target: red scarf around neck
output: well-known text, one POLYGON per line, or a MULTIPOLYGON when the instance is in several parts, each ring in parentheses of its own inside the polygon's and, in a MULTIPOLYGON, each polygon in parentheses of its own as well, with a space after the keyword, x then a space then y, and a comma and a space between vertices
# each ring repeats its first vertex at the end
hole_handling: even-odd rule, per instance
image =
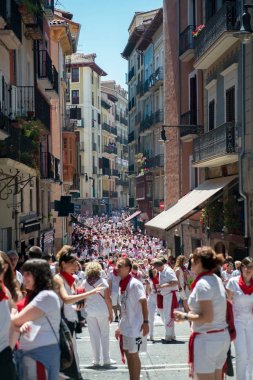
POLYGON ((251 295, 253 292, 253 279, 251 279, 249 287, 247 284, 246 286, 246 284, 242 276, 242 274, 239 278, 238 283, 239 286, 245 295, 251 295))
POLYGON ((153 284, 156 294, 157 292, 157 286, 159 283, 159 277, 158 276, 156 277, 152 277, 151 280, 153 284))
POLYGON ((74 282, 75 282, 75 278, 73 277, 74 276, 63 271, 60 271, 60 274, 71 288, 74 282))
POLYGON ((132 277, 129 273, 126 278, 122 279, 121 278, 119 285, 121 294, 124 293, 125 289, 126 291, 127 286, 130 281, 132 277))
POLYGON ((0 283, 0 302, 3 300, 8 300, 7 292, 3 282, 1 280, 0 283))
POLYGON ((114 268, 113 267, 113 272, 114 276, 118 276, 118 271, 114 268))
POLYGON ((203 276, 207 275, 211 275, 214 274, 210 271, 206 271, 201 273, 196 277, 196 278, 191 285, 191 289, 192 291, 195 287, 197 283, 203 276))

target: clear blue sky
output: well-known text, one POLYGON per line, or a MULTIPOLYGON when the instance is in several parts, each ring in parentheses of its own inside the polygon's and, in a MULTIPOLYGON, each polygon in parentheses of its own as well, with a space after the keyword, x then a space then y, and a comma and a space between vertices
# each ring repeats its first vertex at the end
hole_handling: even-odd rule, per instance
POLYGON ((81 31, 79 41, 78 52, 89 53, 97 53, 96 63, 109 74, 103 79, 114 79, 117 83, 126 88, 125 81, 125 74, 127 71, 127 61, 123 59, 120 54, 123 51, 128 39, 128 28, 135 12, 152 10, 161 7, 163 2, 162 0, 56 0, 56 8, 62 8, 73 13, 73 20, 81 23, 81 31))

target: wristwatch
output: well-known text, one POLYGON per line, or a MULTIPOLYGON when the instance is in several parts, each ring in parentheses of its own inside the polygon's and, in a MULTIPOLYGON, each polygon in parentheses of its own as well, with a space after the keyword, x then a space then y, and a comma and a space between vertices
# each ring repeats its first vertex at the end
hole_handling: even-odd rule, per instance
POLYGON ((184 316, 184 320, 188 321, 189 320, 189 316, 188 313, 185 313, 184 316))
POLYGON ((148 320, 144 320, 143 323, 147 323, 148 325, 149 321, 148 320))

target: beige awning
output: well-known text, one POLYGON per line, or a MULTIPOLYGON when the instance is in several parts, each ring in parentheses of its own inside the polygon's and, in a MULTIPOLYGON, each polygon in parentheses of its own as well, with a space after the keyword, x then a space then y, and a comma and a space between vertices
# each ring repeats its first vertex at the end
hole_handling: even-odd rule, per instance
POLYGON ((169 230, 184 220, 193 215, 197 212, 203 208, 207 200, 213 196, 221 190, 231 182, 237 178, 237 176, 230 176, 226 177, 222 177, 208 180, 204 182, 183 197, 175 204, 152 219, 145 224, 145 229, 146 227, 148 233, 152 233, 152 230, 169 230))

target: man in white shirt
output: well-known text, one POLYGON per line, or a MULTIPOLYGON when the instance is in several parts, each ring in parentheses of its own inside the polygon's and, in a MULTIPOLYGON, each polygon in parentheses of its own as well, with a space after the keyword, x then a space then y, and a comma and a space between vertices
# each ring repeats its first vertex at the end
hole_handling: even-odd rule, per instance
POLYGON ((173 313, 173 309, 175 302, 176 292, 178 292, 178 283, 176 275, 172 268, 164 264, 162 260, 156 259, 152 264, 155 269, 159 272, 159 285, 157 285, 157 292, 163 296, 163 308, 161 314, 161 316, 165 326, 165 339, 162 339, 162 343, 168 343, 175 340, 174 318, 172 317, 173 313))
POLYGON ((129 373, 131 380, 139 380, 140 376, 141 364, 139 356, 139 351, 146 342, 146 337, 149 331, 148 310, 145 290, 141 282, 130 276, 130 272, 132 268, 132 263, 128 257, 117 260, 116 269, 120 278, 121 312, 119 327, 115 332, 116 339, 121 338, 123 344, 122 349, 126 355, 129 373))
POLYGON ((18 271, 17 272, 16 268, 19 258, 18 254, 16 250, 11 250, 7 252, 7 256, 9 257, 12 267, 14 273, 20 288, 23 284, 23 278, 22 274, 18 271))

